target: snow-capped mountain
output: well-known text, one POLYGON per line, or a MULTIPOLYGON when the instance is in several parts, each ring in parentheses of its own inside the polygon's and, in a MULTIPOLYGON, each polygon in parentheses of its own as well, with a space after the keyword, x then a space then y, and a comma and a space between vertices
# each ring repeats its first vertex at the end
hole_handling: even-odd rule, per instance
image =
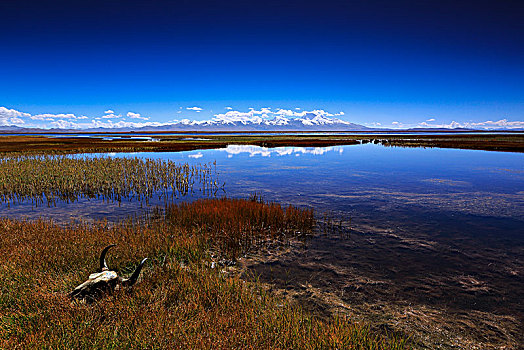
POLYGON ((334 130, 338 131, 369 130, 367 127, 345 121, 323 111, 312 111, 314 112, 294 113, 295 115, 288 116, 281 114, 276 115, 232 112, 216 115, 213 119, 209 120, 200 121, 185 119, 166 125, 155 127, 147 127, 140 129, 155 130, 178 130, 241 131, 305 131, 309 130, 314 131, 323 131, 334 130))
MULTIPOLYGON (((33 115, 4 107, 0 107, 0 133, 19 132, 36 132, 45 131, 62 132, 73 131, 106 132, 153 131, 289 131, 343 131, 374 130, 367 127, 349 122, 339 118, 344 115, 343 111, 335 114, 319 109, 306 111, 296 108, 292 110, 262 108, 258 110, 251 108, 247 111, 240 111, 229 109, 226 113, 215 114, 210 120, 196 120, 184 119, 167 122, 154 121, 137 113, 116 114, 111 110, 106 111, 104 115, 100 117, 90 118, 86 116, 77 116, 73 114, 41 114, 33 115)), ((191 113, 202 109, 188 108, 191 113)), ((181 109, 177 114, 184 113, 181 109)))

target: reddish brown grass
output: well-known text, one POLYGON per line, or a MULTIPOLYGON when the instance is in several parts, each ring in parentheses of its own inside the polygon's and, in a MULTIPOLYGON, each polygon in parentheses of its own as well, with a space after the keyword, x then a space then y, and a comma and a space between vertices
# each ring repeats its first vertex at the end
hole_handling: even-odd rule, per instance
POLYGON ((251 200, 233 199, 223 198, 221 199, 208 199, 168 206, 166 210, 166 221, 174 226, 199 232, 211 246, 215 246, 223 254, 228 258, 235 258, 246 253, 252 247, 268 239, 288 235, 300 235, 311 234, 315 226, 314 214, 312 209, 300 209, 290 205, 286 209, 276 203, 266 203, 255 198, 251 200))
MULTIPOLYGON (((184 205, 176 209, 183 219, 125 223, 110 225, 104 221, 94 224, 72 224, 62 227, 43 220, 31 222, 0 219, 0 273, 2 280, 0 287, 0 348, 135 348, 270 349, 302 348, 307 349, 333 348, 356 349, 397 349, 405 347, 405 340, 377 338, 364 327, 358 326, 343 318, 321 321, 269 295, 255 284, 245 282, 237 277, 227 277, 206 263, 210 242, 226 237, 225 223, 237 219, 245 222, 237 227, 251 227, 250 232, 276 232, 268 224, 280 226, 283 232, 297 230, 293 225, 295 217, 310 219, 298 209, 280 211, 277 206, 256 202, 224 200, 199 202, 193 206, 184 205), (141 258, 148 256, 150 261, 143 271, 142 279, 131 291, 115 293, 92 305, 72 302, 66 297, 67 293, 96 269, 98 256, 102 248, 109 243, 119 244, 108 256, 108 265, 124 275, 129 274, 141 258), (214 231, 202 228, 224 228, 224 235, 206 234, 214 231), (281 218, 276 222, 264 215, 274 213, 281 218), (200 228, 192 227, 189 217, 200 223, 200 228)), ((174 214, 174 208, 167 216, 174 214)))

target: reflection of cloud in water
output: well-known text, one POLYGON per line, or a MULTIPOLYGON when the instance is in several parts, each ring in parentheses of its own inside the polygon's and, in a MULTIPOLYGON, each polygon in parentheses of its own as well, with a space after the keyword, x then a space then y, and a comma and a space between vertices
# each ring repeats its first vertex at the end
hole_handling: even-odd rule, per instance
POLYGON ((195 154, 190 154, 189 153, 188 158, 192 158, 196 159, 204 157, 202 156, 204 155, 200 152, 199 152, 195 154))
POLYGON ((229 145, 228 147, 222 150, 228 153, 228 158, 244 153, 248 153, 250 157, 256 156, 269 157, 273 155, 280 156, 285 156, 292 155, 299 156, 303 154, 322 155, 329 152, 337 152, 341 154, 343 153, 343 147, 285 147, 269 148, 251 145, 229 145))

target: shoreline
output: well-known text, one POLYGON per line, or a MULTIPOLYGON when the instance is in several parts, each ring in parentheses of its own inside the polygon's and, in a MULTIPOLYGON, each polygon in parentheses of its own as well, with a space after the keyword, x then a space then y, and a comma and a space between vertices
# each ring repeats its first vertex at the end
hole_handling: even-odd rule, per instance
MULTIPOLYGON (((184 137, 149 133, 150 139, 146 140, 142 139, 134 140, 124 136, 119 139, 108 140, 96 137, 75 137, 73 133, 70 137, 58 137, 37 135, 25 136, 0 134, 0 153, 98 153, 121 152, 175 152, 222 148, 232 145, 251 145, 270 148, 275 147, 325 147, 371 143, 380 144, 387 147, 414 147, 464 149, 524 153, 524 134, 520 133, 500 134, 495 133, 477 134, 415 135, 379 135, 369 134, 311 135, 236 135, 207 135, 205 139, 192 139, 188 140, 185 136, 194 134, 184 133, 184 137)), ((127 133, 123 135, 136 135, 136 133, 127 133)), ((193 135, 202 135, 200 132, 193 135)))

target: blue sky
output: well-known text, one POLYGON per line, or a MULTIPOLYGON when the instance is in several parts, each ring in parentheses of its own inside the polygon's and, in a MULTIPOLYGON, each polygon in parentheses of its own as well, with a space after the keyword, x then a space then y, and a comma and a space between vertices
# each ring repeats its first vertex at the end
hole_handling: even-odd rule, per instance
MULTIPOLYGON (((424 122, 437 125, 501 120, 524 121, 524 28, 521 20, 524 9, 522 1, 440 1, 227 1, 54 1, 50 2, 5 0, 0 3, 0 44, 3 49, 0 55, 0 107, 22 113, 21 121, 42 125, 46 121, 23 116, 69 114, 90 119, 108 116, 105 111, 112 110, 115 118, 141 122, 152 121, 164 123, 176 119, 209 119, 230 107, 241 112, 264 107, 309 110, 321 109, 334 113, 344 112, 343 119, 356 123, 388 127, 420 125, 424 122), (127 117, 129 112, 139 114, 142 118, 127 117), (198 106, 202 111, 187 110, 198 106)), ((4 112, 3 125, 9 121, 4 112)))

